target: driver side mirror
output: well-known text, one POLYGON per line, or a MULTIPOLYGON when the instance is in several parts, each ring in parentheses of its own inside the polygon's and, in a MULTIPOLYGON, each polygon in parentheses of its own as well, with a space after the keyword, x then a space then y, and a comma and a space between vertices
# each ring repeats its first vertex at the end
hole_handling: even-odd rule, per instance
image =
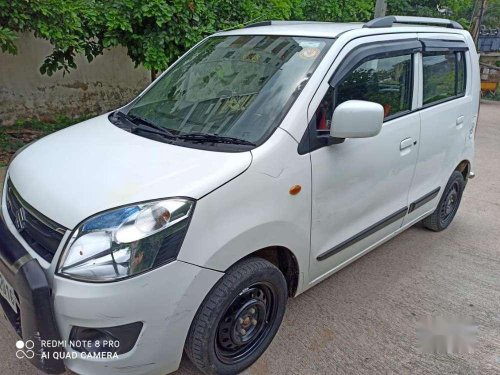
POLYGON ((354 138, 362 138, 373 137, 380 133, 382 127, 384 116, 384 110, 382 105, 373 102, 357 100, 349 100, 337 106, 333 113, 330 132, 330 136, 337 139, 354 138))

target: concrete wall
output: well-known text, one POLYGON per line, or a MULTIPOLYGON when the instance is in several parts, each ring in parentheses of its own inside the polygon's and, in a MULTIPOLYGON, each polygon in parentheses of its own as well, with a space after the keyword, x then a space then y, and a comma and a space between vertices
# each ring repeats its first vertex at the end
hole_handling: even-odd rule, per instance
POLYGON ((23 34, 16 42, 18 49, 18 54, 13 56, 8 54, 0 53, 0 125, 8 125, 19 119, 37 118, 48 121, 58 115, 73 117, 88 115, 96 115, 118 107, 126 103, 150 83, 150 75, 148 71, 142 68, 135 69, 133 64, 123 48, 115 48, 106 52, 89 63, 83 55, 77 58, 77 69, 63 76, 62 72, 58 72, 51 77, 40 74, 39 69, 44 59, 51 51, 51 45, 44 40, 36 39, 29 34, 23 34))

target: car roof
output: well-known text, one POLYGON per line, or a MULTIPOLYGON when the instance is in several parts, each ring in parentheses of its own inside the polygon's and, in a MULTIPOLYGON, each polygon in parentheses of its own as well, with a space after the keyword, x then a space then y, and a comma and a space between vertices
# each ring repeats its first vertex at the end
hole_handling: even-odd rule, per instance
POLYGON ((299 21, 273 21, 267 23, 257 24, 238 29, 218 32, 216 35, 270 35, 293 36, 301 36, 318 37, 335 38, 340 34, 351 30, 363 28, 363 23, 343 23, 321 22, 299 21))
POLYGON ((396 33, 401 32, 426 32, 463 34, 464 30, 461 30, 439 26, 408 24, 393 23, 392 27, 366 28, 365 23, 345 23, 323 22, 301 21, 267 21, 259 23, 252 24, 242 28, 217 32, 214 36, 249 35, 269 35, 294 36, 335 38, 344 33, 350 31, 363 29, 368 34, 396 33))

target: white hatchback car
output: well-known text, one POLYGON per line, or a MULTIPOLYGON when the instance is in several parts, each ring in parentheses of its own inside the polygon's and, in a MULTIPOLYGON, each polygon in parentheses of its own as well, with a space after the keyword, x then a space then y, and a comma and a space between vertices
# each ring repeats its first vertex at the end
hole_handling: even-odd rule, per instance
POLYGON ((196 366, 206 374, 235 374, 249 367, 266 349, 280 327, 288 297, 296 296, 419 221, 434 232, 447 228, 457 211, 466 182, 473 174, 474 133, 478 115, 480 82, 477 55, 471 36, 453 21, 390 16, 359 24, 267 22, 212 35, 195 46, 127 106, 48 136, 16 154, 8 170, 2 199, 0 233, 0 302, 7 319, 24 342, 23 354, 47 373, 60 373, 66 367, 79 374, 163 374, 177 370, 184 350, 196 366))

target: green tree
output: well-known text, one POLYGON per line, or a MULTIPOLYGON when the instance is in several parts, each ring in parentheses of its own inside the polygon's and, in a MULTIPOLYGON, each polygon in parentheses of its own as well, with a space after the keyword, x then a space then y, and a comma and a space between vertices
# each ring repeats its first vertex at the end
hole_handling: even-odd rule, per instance
POLYGON ((214 17, 214 28, 217 30, 222 30, 230 28, 236 28, 248 23, 256 22, 273 19, 276 20, 283 20, 290 19, 294 8, 298 5, 300 6, 301 0, 242 0, 238 1, 232 0, 213 0, 207 2, 207 7, 214 17))
MULTIPOLYGON (((154 73, 165 69, 183 53, 204 37, 218 30, 239 27, 247 23, 275 19, 288 19, 343 22, 348 21, 366 21, 372 18, 375 0, 180 0, 0 0, 0 47, 3 52, 16 53, 15 39, 18 32, 33 32, 35 36, 49 41, 53 46, 53 51, 43 62, 40 71, 49 75, 59 70, 67 72, 76 67, 75 58, 77 54, 84 54, 89 61, 109 47, 124 46, 134 63, 145 67, 154 73)), ((447 16, 456 19, 467 27, 472 13, 472 0, 389 0, 389 14, 400 14, 430 16, 441 16, 436 8, 446 9, 447 16)))
POLYGON ((53 46, 53 51, 45 60, 41 68, 41 72, 51 75, 54 71, 63 69, 68 72, 70 68, 76 68, 74 60, 76 55, 82 53, 90 60, 102 51, 96 39, 96 30, 92 26, 97 16, 91 5, 92 1, 80 0, 45 0, 41 1, 31 0, 0 0, 0 47, 2 51, 13 54, 18 53, 14 42, 19 32, 33 32, 35 37, 48 40, 53 46))
POLYGON ((142 65, 153 72, 165 69, 182 54, 205 36, 217 30, 236 27, 253 20, 278 19, 288 19, 297 0, 169 0, 0 0, 0 47, 2 51, 13 54, 18 53, 15 45, 16 33, 25 32, 33 32, 35 37, 47 40, 54 46, 53 51, 43 62, 40 71, 49 75, 59 70, 67 72, 72 68, 76 68, 74 57, 81 52, 91 61, 106 48, 120 45, 126 47, 129 55, 136 65, 142 65))
POLYGON ((388 14, 406 15, 417 16, 450 18, 462 24, 465 28, 469 28, 473 10, 474 0, 393 0, 388 0, 388 14))
POLYGON ((161 70, 168 66, 181 54, 213 30, 213 14, 208 9, 204 1, 196 0, 176 0, 172 1, 158 0, 113 0, 109 1, 95 1, 96 10, 102 16, 94 26, 99 31, 99 44, 102 49, 120 45, 125 46, 131 59, 137 66, 142 64, 146 68, 154 72, 161 70))
POLYGON ((163 70, 172 63, 181 55, 204 37, 218 30, 237 27, 250 20, 269 19, 285 19, 290 17, 291 11, 290 1, 284 0, 245 0, 241 1, 219 0, 212 1, 196 0, 175 0, 171 1, 159 0, 113 0, 111 1, 96 1, 97 10, 103 17, 95 27, 100 30, 100 43, 103 48, 121 45, 127 48, 128 54, 137 66, 142 65, 153 72, 153 78, 157 71, 163 70))
POLYGON ((370 20, 373 16, 375 1, 359 0, 321 1, 312 0, 305 0, 300 2, 300 6, 297 8, 301 14, 297 14, 297 19, 338 22, 362 22, 370 20))
POLYGON ((488 0, 484 18, 483 23, 487 28, 496 29, 500 28, 500 0, 488 0))

